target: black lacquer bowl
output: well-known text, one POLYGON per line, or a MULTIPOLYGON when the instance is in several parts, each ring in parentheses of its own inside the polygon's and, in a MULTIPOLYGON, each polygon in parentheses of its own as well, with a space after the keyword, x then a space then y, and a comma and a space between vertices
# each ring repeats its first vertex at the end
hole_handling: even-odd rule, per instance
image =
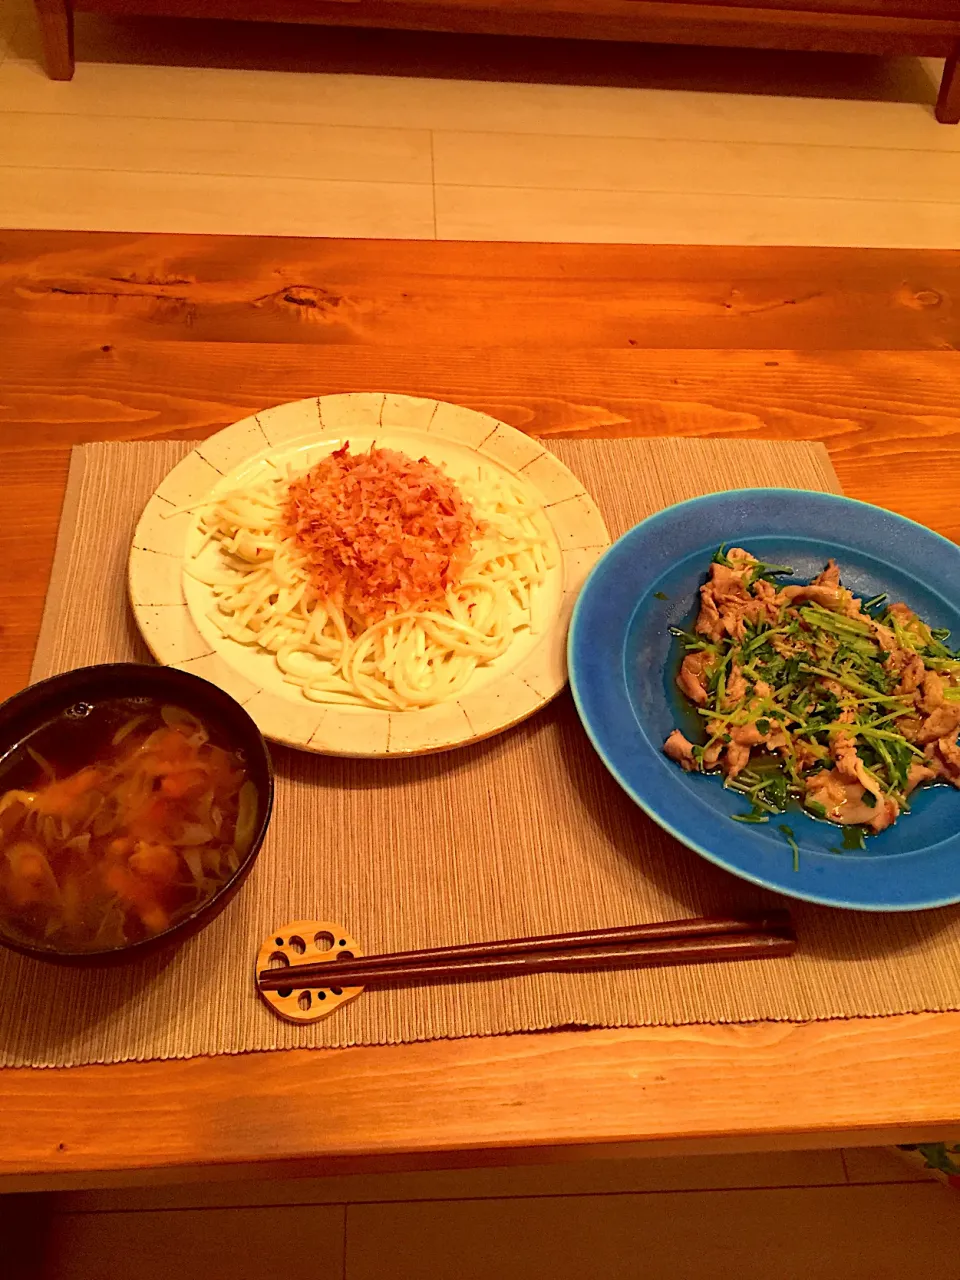
POLYGON ((242 753, 248 776, 258 790, 254 839, 237 869, 227 881, 189 915, 154 936, 125 945, 97 951, 67 951, 24 941, 23 937, 12 932, 0 906, 0 944, 36 958, 67 965, 100 965, 131 959, 180 942, 203 928, 224 909, 246 880, 262 845, 272 811, 274 788, 272 763, 265 741, 251 717, 232 697, 208 681, 174 668, 132 663, 99 665, 73 670, 29 686, 0 705, 0 762, 21 740, 80 703, 95 705, 101 699, 148 697, 182 705, 203 720, 225 746, 242 753))

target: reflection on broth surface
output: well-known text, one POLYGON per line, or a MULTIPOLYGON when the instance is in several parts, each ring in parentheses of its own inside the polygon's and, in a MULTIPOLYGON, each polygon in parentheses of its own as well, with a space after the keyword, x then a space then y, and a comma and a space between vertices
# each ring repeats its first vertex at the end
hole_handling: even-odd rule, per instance
POLYGON ((63 951, 88 952, 123 946, 157 935, 194 912, 235 873, 255 836, 258 796, 240 753, 217 741, 214 729, 187 709, 148 698, 118 698, 77 704, 21 741, 0 762, 0 928, 13 940, 63 951))

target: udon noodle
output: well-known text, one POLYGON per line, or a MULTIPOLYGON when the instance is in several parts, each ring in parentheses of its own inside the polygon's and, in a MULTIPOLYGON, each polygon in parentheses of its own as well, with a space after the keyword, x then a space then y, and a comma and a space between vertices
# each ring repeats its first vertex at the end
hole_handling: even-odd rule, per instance
MULTIPOLYGON (((342 592, 323 591, 303 538, 290 528, 291 485, 303 483, 291 470, 278 468, 230 492, 221 493, 199 512, 202 544, 187 563, 187 572, 210 588, 214 604, 208 616, 229 640, 272 653, 286 681, 300 687, 309 700, 399 710, 423 708, 455 697, 477 669, 504 655, 519 632, 540 629, 544 582, 557 557, 553 533, 534 494, 508 472, 483 464, 456 478, 455 494, 472 516, 467 552, 444 581, 437 577, 429 606, 397 607, 395 597, 365 612, 352 608, 342 592)), ((412 460, 391 454, 413 467, 412 460)))

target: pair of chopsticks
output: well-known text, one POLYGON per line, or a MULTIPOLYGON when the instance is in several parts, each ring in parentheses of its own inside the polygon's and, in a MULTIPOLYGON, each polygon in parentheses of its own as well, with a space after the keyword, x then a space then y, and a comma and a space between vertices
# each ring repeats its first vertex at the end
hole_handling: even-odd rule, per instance
POLYGON ((645 967, 787 956, 796 949, 796 940, 787 911, 771 911, 759 916, 728 919, 695 919, 428 949, 266 969, 257 974, 260 990, 325 989, 375 985, 381 987, 498 978, 530 973, 645 967))

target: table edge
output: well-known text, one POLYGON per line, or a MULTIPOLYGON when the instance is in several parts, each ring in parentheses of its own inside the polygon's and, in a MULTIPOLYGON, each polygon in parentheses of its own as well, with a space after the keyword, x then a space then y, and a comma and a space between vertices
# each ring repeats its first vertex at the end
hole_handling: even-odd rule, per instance
POLYGON ((292 1050, 102 1066, 0 1070, 0 1191, 54 1189, 128 1181, 150 1169, 159 1178, 258 1176, 263 1170, 303 1176, 322 1163, 323 1173, 367 1171, 385 1162, 401 1167, 443 1166, 456 1153, 472 1152, 472 1163, 529 1163, 531 1151, 546 1159, 577 1158, 587 1149, 610 1151, 625 1142, 644 1155, 745 1151, 928 1140, 960 1127, 960 1012, 809 1023, 763 1023, 559 1032, 330 1050, 292 1050))

